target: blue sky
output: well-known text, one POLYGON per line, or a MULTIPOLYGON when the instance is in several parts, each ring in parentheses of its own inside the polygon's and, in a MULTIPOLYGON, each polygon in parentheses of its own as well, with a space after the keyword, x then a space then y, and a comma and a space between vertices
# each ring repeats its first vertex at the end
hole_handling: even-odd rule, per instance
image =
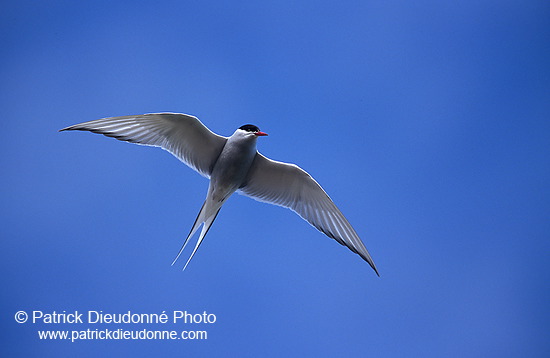
POLYGON ((2 53, 0 57, 2 125, 1 162, 2 312, 2 356, 49 356, 150 355, 273 357, 289 356, 364 357, 548 357, 550 253, 550 46, 550 7, 546 1, 383 1, 305 2, 94 1, 11 1, 4 4, 0 19, 2 53), (206 195, 207 181, 163 150, 137 146, 88 133, 57 133, 65 126, 98 118, 163 111, 195 114, 214 132, 227 136, 244 123, 254 123, 271 136, 259 139, 259 150, 268 157, 300 165, 317 179, 351 222, 369 249, 382 275, 379 279, 361 258, 321 234, 290 211, 236 195, 227 202, 187 271, 170 266, 206 195), (217 316, 216 324, 99 326, 16 323, 13 315, 18 311, 101 311, 113 313, 209 312, 217 316), (208 340, 144 341, 40 341, 37 330, 80 330, 88 328, 208 330, 208 340))

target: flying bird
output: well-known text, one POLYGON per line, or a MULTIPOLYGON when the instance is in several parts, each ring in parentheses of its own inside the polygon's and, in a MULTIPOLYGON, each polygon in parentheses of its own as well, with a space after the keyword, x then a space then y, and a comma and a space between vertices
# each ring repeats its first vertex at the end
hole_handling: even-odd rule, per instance
POLYGON ((205 177, 210 179, 207 196, 191 229, 172 265, 176 262, 190 239, 203 224, 197 243, 183 269, 186 268, 195 254, 225 201, 236 191, 257 200, 285 207, 292 210, 324 234, 345 246, 365 260, 379 276, 378 271, 368 251, 352 226, 318 183, 305 171, 296 165, 272 160, 259 153, 256 148, 258 137, 268 136, 255 125, 247 124, 240 127, 229 137, 223 137, 212 132, 197 118, 191 115, 175 113, 153 113, 141 115, 113 117, 90 121, 70 126, 59 131, 77 130, 94 132, 123 141, 144 145, 160 147, 170 152, 184 163, 205 177))

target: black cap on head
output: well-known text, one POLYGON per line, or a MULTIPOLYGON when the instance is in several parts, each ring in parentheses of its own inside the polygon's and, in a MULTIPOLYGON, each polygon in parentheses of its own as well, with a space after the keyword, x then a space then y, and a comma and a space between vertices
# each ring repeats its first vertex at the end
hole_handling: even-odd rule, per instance
POLYGON ((240 129, 249 132, 256 133, 254 132, 258 132, 261 130, 256 126, 251 124, 247 124, 242 126, 238 128, 240 129))

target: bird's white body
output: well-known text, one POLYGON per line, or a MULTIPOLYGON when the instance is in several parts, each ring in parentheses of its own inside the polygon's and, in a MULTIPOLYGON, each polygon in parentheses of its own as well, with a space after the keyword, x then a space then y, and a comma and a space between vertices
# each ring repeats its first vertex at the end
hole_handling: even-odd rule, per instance
POLYGON ((183 114, 171 113, 154 113, 142 115, 105 118, 71 126, 61 130, 84 130, 102 134, 121 140, 144 145, 159 146, 173 154, 186 164, 210 180, 207 196, 191 230, 173 263, 177 260, 192 236, 203 225, 197 243, 184 268, 185 269, 196 252, 224 203, 235 191, 261 201, 289 208, 295 212, 319 230, 361 256, 379 274, 371 257, 360 238, 344 216, 317 182, 306 172, 296 165, 270 160, 256 151, 257 137, 267 135, 252 125, 245 125, 236 130, 231 137, 222 137, 210 131, 195 117, 183 114))
POLYGON ((224 201, 242 185, 249 171, 257 151, 256 147, 257 137, 254 133, 247 132, 238 128, 231 137, 229 137, 213 169, 210 180, 209 194, 210 196, 210 189, 213 200, 224 201))

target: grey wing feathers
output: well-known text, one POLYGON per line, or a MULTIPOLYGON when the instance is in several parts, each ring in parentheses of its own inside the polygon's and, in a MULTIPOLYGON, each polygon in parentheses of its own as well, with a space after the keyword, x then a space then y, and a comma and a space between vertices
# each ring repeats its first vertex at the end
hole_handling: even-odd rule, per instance
POLYGON ((316 228, 339 243, 345 246, 362 257, 375 271, 379 275, 378 271, 369 253, 361 240, 351 225, 322 188, 308 173, 296 165, 274 161, 267 158, 259 153, 257 153, 244 186, 240 188, 240 192, 257 200, 262 201, 289 208, 294 211, 316 228))
POLYGON ((152 113, 143 115, 112 117, 82 123, 67 127, 60 130, 79 130, 97 133, 123 141, 145 145, 160 147, 170 152, 182 161, 205 177, 209 177, 214 164, 228 139, 212 132, 199 121, 196 117, 184 114, 172 113, 152 113))

